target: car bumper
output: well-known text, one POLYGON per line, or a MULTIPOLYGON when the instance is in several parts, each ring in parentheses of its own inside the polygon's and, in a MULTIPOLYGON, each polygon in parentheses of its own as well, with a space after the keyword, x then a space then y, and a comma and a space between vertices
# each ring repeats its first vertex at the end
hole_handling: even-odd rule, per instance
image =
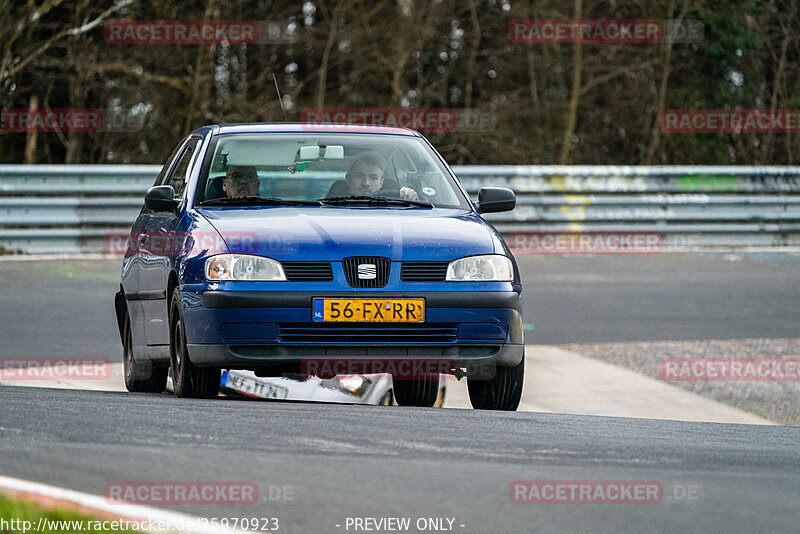
POLYGON ((451 362, 460 365, 492 363, 503 366, 515 366, 523 360, 524 344, 485 345, 464 345, 438 346, 399 345, 371 346, 339 344, 332 346, 290 344, 189 344, 188 348, 191 360, 196 365, 202 367, 218 366, 229 368, 256 368, 263 365, 278 364, 302 363, 307 360, 337 362, 348 358, 397 360, 404 359, 451 362))
POLYGON ((307 360, 343 360, 358 358, 397 360, 402 359, 420 359, 452 362, 457 366, 472 363, 493 363, 505 366, 517 365, 522 359, 524 340, 519 292, 513 291, 294 291, 210 290, 206 287, 182 286, 181 292, 189 356, 194 365, 249 369, 272 365, 302 363, 307 360), (424 298, 426 303, 425 323, 373 323, 368 326, 358 323, 320 323, 311 321, 312 299, 322 297, 424 298))

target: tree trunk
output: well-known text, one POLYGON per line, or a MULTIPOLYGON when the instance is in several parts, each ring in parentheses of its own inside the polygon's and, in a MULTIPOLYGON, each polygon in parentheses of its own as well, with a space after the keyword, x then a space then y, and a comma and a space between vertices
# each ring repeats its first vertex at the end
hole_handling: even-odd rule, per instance
MULTIPOLYGON (((33 129, 27 133, 24 155, 24 163, 29 164, 36 163, 36 149, 38 132, 34 129, 33 129)), ((33 115, 37 112, 39 100, 37 95, 33 94, 30 98, 28 108, 30 113, 33 115)))
MULTIPOLYGON (((654 163, 655 154, 660 142, 660 130, 661 126, 660 119, 661 114, 664 110, 666 94, 671 68, 671 55, 673 46, 674 32, 667 36, 664 62, 662 65, 662 76, 659 90, 657 111, 651 132, 651 141, 645 161, 646 166, 654 163)), ((684 4, 684 8, 676 20, 674 26, 680 25, 686 13, 687 6, 684 4)), ((670 1, 667 12, 671 19, 674 6, 672 1, 670 1)))
POLYGON ((337 2, 337 4, 332 11, 330 15, 330 20, 327 38, 323 52, 317 81, 316 96, 315 102, 318 109, 324 108, 325 103, 325 97, 327 78, 327 74, 331 51, 336 41, 338 22, 338 14, 341 6, 341 2, 337 2))
MULTIPOLYGON (((781 24, 784 36, 781 46, 781 51, 776 74, 773 83, 773 90, 770 101, 770 110, 773 115, 777 108, 779 94, 787 59, 787 52, 789 44, 794 36, 794 27, 791 31, 783 21, 781 24)), ((763 144, 761 162, 763 164, 770 164, 772 159, 772 147, 774 139, 774 133, 769 132, 763 144)), ((791 21, 795 19, 796 7, 796 2, 792 0, 789 11, 791 21)))
POLYGON ((480 47, 481 37, 481 30, 475 0, 470 0, 470 14, 473 27, 473 36, 467 70, 467 78, 465 88, 464 107, 470 109, 472 105, 473 79, 475 75, 475 70, 477 53, 480 47))
MULTIPOLYGON (((573 45, 573 75, 570 100, 568 110, 565 130, 564 130, 562 150, 559 160, 559 164, 566 165, 569 161, 571 146, 577 120, 577 112, 579 104, 581 92, 582 50, 582 43, 579 41, 573 45)), ((574 20, 580 20, 582 16, 582 0, 575 0, 575 11, 574 20)))
MULTIPOLYGON (((208 106, 208 89, 213 81, 215 61, 214 60, 216 45, 211 43, 206 51, 206 45, 196 45, 198 48, 195 63, 190 94, 191 98, 189 106, 185 113, 186 118, 183 130, 183 134, 187 133, 193 129, 192 126, 197 115, 204 116, 204 111, 208 106), (210 65, 211 79, 207 84, 201 84, 201 75, 204 65, 210 65), (208 58, 204 59, 203 56, 207 50, 208 58), (194 109, 199 106, 201 109, 199 113, 194 109), (201 85, 205 88, 201 92, 201 85)), ((213 18, 212 16, 215 5, 215 0, 209 0, 206 6, 204 16, 204 20, 209 20, 213 18)))

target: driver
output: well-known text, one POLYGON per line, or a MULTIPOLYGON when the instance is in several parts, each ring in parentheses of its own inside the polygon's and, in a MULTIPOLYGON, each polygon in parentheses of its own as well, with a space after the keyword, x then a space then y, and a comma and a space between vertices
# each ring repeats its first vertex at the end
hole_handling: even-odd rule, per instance
MULTIPOLYGON (((379 152, 368 151, 360 154, 356 157, 345 177, 345 183, 350 195, 370 195, 381 190, 384 184, 384 171, 387 165, 386 159, 379 152)), ((400 198, 407 200, 418 200, 418 194, 414 189, 407 187, 403 187, 399 189, 400 198)))
POLYGON ((248 196, 258 196, 259 192, 259 183, 256 168, 251 166, 231 166, 227 171, 222 183, 222 187, 228 198, 248 196))

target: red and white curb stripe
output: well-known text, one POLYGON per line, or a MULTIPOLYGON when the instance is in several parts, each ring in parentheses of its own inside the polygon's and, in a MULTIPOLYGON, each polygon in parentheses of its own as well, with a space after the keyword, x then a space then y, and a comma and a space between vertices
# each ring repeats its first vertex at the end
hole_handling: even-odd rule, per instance
POLYGON ((19 497, 50 507, 61 508, 89 515, 95 514, 103 518, 98 520, 126 520, 141 523, 151 522, 169 525, 167 530, 148 530, 144 528, 138 529, 153 532, 178 532, 202 534, 244 534, 249 531, 222 527, 209 524, 197 517, 146 506, 113 501, 107 501, 104 497, 0 475, 0 490, 9 492, 12 498, 19 497), (192 527, 177 531, 179 525, 186 525, 192 527))

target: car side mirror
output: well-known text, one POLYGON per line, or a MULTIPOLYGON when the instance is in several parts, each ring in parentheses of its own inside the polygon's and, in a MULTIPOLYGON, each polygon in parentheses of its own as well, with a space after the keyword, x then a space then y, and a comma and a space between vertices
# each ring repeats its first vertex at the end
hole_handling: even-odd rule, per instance
POLYGON ((155 186, 148 189, 145 195, 145 206, 155 212, 167 212, 176 213, 177 208, 181 201, 174 198, 175 194, 173 186, 167 185, 161 186, 155 186))
POLYGON ((501 212, 513 210, 516 205, 516 198, 515 194, 511 189, 498 187, 482 187, 479 192, 478 199, 478 212, 482 213, 501 212))

